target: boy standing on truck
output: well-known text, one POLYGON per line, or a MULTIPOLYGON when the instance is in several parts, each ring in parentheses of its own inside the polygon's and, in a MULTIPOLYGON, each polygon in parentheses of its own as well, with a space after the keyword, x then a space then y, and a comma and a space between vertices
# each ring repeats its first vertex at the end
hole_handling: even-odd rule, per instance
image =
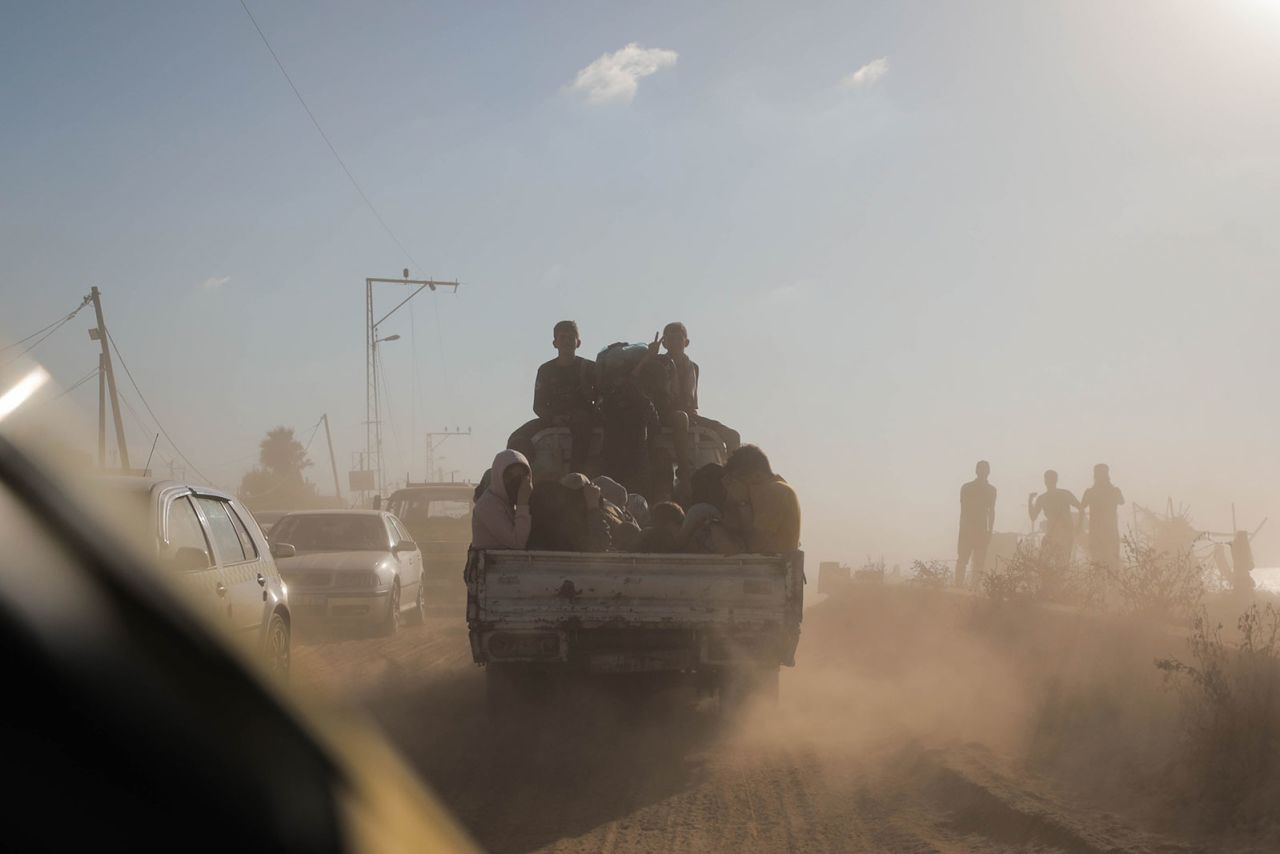
POLYGON ((531 460, 534 456, 533 437, 541 430, 555 426, 569 427, 571 439, 571 471, 580 472, 585 470, 594 429, 600 422, 597 399, 596 364, 575 354, 581 344, 576 320, 562 320, 553 327, 553 344, 558 354, 555 358, 541 365, 536 373, 533 407, 536 417, 516 430, 509 438, 508 448, 519 451, 531 460))

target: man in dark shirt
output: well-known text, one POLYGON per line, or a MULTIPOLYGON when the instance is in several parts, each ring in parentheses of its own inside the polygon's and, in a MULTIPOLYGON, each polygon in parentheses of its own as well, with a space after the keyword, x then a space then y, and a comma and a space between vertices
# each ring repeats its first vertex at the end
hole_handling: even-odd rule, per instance
POLYGON ((519 451, 532 460, 534 456, 532 438, 538 431, 554 426, 568 426, 571 437, 571 472, 583 472, 586 467, 594 428, 599 422, 595 362, 575 355, 581 345, 577 324, 571 320, 557 322, 553 330, 553 345, 558 353, 556 358, 541 365, 536 374, 533 407, 536 417, 519 428, 509 438, 508 447, 519 451))
POLYGON ((1058 473, 1048 469, 1044 474, 1045 492, 1037 496, 1033 491, 1028 498, 1028 513, 1033 524, 1043 511, 1046 519, 1046 529, 1042 544, 1042 553, 1063 568, 1070 562, 1074 546, 1074 527, 1072 517, 1072 508, 1080 509, 1080 503, 1070 491, 1058 487, 1058 473))
POLYGON ((958 557, 955 578, 956 587, 966 587, 966 571, 971 558, 973 562, 973 575, 969 583, 977 583, 984 569, 986 554, 994 524, 994 508, 996 500, 996 488, 988 482, 990 467, 986 460, 976 463, 976 478, 962 486, 960 493, 961 516, 958 543, 958 557))
POLYGON ((1087 513, 1088 539, 1091 559, 1094 563, 1107 565, 1113 569, 1119 567, 1120 553, 1120 537, 1118 523, 1118 508, 1126 502, 1120 489, 1111 483, 1108 465, 1098 463, 1094 468, 1094 484, 1085 490, 1081 500, 1082 509, 1080 520, 1083 525, 1087 513))

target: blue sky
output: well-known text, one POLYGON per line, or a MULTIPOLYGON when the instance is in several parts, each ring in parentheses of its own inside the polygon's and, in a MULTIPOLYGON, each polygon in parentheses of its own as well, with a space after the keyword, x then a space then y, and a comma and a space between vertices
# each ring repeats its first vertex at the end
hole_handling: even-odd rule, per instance
MULTIPOLYGON (((1264 0, 1205 3, 762 4, 523 4, 307 3, 258 0, 249 6, 339 152, 418 265, 411 264, 369 213, 301 109, 238 3, 8 4, 0 13, 0 334, 17 339, 71 308, 93 283, 103 289, 110 326, 151 403, 183 450, 217 482, 234 486, 267 428, 284 423, 304 433, 328 411, 342 468, 364 444, 363 278, 413 272, 463 280, 459 295, 424 296, 383 329, 404 336, 384 349, 391 406, 386 442, 392 471, 424 465, 410 432, 471 425, 476 435, 445 445, 446 467, 474 477, 529 409, 533 371, 550 351, 550 326, 563 316, 579 319, 589 353, 615 340, 645 340, 667 320, 685 319, 704 375, 703 408, 763 445, 805 500, 807 548, 826 559, 945 557, 953 550, 956 491, 978 457, 990 458, 1001 497, 998 528, 1025 531, 1024 500, 1049 465, 1079 494, 1094 462, 1109 461, 1129 499, 1159 506, 1172 495, 1209 527, 1227 528, 1232 500, 1245 523, 1273 517, 1258 544, 1260 560, 1280 563, 1275 327, 1280 297, 1280 3, 1264 0), (582 68, 633 43, 679 57, 638 82, 633 99, 594 105, 571 85, 582 68), (841 84, 856 69, 884 57, 888 73, 858 88, 841 84)), ((64 385, 93 368, 95 354, 78 320, 35 351, 64 385)), ((71 395, 92 419, 92 382, 71 395)), ((135 426, 130 444, 145 449, 150 440, 135 426)))

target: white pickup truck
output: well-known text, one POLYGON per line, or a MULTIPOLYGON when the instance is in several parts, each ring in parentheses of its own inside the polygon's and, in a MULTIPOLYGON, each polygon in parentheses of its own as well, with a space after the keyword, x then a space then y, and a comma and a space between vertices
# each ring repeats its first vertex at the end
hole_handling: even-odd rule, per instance
POLYGON ((731 556, 682 554, 583 553, 490 550, 472 552, 466 571, 468 624, 474 661, 486 667, 491 707, 508 702, 523 685, 558 674, 665 674, 689 678, 702 690, 730 703, 755 690, 776 697, 779 665, 793 666, 802 617, 804 574, 802 553, 731 556))

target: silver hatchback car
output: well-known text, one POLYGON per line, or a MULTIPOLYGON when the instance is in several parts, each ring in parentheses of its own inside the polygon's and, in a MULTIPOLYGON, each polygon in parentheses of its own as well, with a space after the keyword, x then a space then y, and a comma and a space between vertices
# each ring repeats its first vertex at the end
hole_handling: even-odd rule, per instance
POLYGON ((288 513, 273 525, 270 537, 282 574, 294 598, 298 630, 347 627, 371 629, 382 635, 393 635, 402 622, 421 623, 425 610, 422 553, 400 521, 389 512, 372 510, 319 510, 288 513))
POLYGON ((273 559, 269 543, 254 518, 235 497, 215 489, 167 480, 123 476, 99 478, 99 485, 134 506, 131 518, 142 519, 144 549, 154 547, 159 566, 172 572, 173 578, 215 621, 224 623, 236 639, 262 654, 269 669, 282 676, 288 674, 291 648, 291 617, 287 589, 273 559))

